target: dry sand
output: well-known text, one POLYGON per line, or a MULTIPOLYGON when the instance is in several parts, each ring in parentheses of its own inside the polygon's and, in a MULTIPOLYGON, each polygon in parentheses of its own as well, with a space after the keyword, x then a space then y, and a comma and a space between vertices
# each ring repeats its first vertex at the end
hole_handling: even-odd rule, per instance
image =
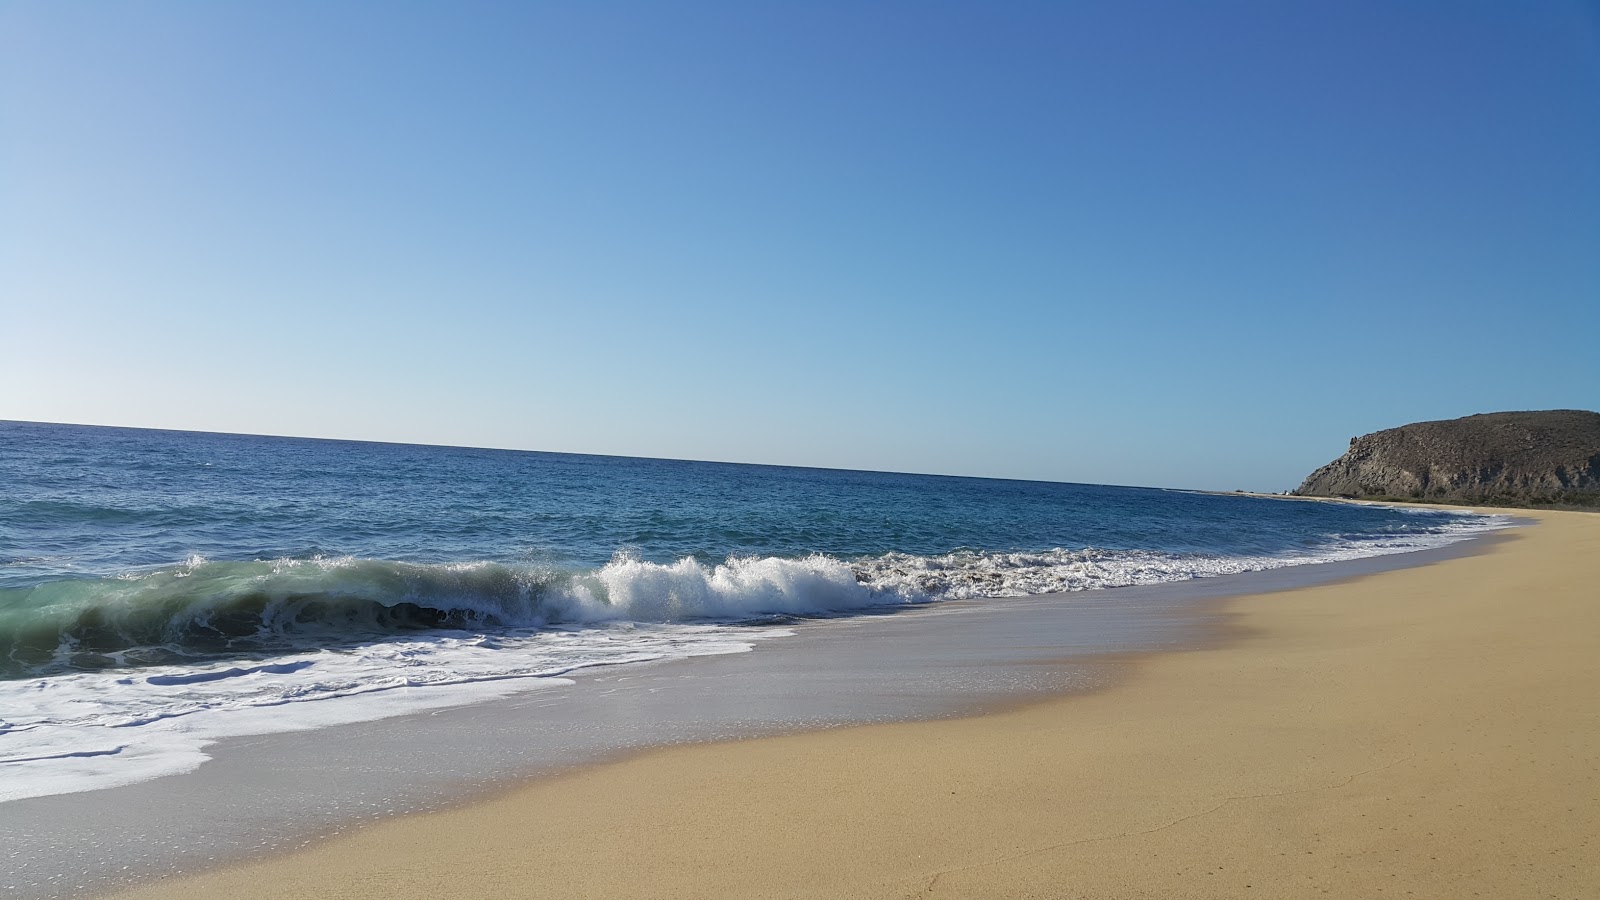
POLYGON ((1534 513, 1539 522, 1475 555, 1325 586, 1238 598, 1227 605, 1237 633, 1218 647, 1132 659, 1120 684, 1099 694, 1066 697, 970 719, 864 727, 724 744, 666 749, 530 784, 483 803, 371 825, 288 856, 149 886, 142 898, 293 897, 1151 897, 1600 897, 1600 514, 1534 513))

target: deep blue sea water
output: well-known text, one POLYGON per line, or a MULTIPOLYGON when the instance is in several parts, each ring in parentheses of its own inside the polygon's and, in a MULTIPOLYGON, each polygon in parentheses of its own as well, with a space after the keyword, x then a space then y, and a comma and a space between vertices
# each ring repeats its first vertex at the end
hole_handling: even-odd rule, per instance
POLYGON ((582 667, 741 650, 776 636, 794 616, 837 616, 917 604, 1143 584, 1419 549, 1461 539, 1499 522, 1441 511, 1278 501, 1141 488, 6 422, 0 424, 0 765, 10 775, 0 799, 126 780, 181 763, 218 735, 276 729, 303 712, 313 724, 455 702, 468 686, 550 683, 582 667))

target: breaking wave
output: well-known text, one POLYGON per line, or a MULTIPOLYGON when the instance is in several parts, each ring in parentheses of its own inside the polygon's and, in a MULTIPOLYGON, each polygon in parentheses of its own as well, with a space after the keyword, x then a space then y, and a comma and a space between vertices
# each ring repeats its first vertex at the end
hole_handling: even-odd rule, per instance
POLYGON ((29 588, 0 590, 0 677, 17 678, 76 671, 238 658, 378 641, 420 632, 484 632, 595 626, 608 623, 735 623, 789 616, 830 615, 889 605, 1086 590, 1166 582, 1411 550, 1454 540, 1499 524, 1491 520, 1463 518, 1430 531, 1342 536, 1298 554, 1223 556, 1137 550, 1067 549, 1021 552, 962 550, 931 557, 896 552, 849 561, 818 554, 802 558, 734 557, 713 565, 690 558, 659 564, 621 553, 599 570, 569 571, 482 561, 428 564, 345 557, 227 562, 192 558, 179 565, 112 578, 56 580, 29 588))
POLYGON ((16 677, 122 666, 169 665, 189 660, 329 646, 429 631, 486 631, 590 625, 620 621, 660 623, 745 620, 764 616, 825 614, 909 599, 862 585, 848 565, 820 555, 803 559, 735 558, 710 566, 688 558, 664 565, 620 555, 604 567, 591 572, 564 572, 486 562, 435 565, 354 558, 225 562, 192 558, 179 566, 115 578, 60 580, 25 589, 0 591, 0 675, 16 677))

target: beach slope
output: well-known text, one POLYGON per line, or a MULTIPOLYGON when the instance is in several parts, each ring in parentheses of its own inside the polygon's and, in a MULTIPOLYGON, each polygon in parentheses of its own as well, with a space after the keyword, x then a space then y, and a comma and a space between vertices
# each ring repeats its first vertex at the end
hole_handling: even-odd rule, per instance
POLYGON ((1299 590, 1238 598, 1226 604, 1230 635, 1212 647, 1109 662, 1126 668, 1116 687, 967 719, 853 728, 724 744, 669 748, 525 785, 485 802, 368 826, 288 856, 150 885, 125 897, 892 897, 1600 897, 1600 514, 1530 513, 1539 523, 1495 541, 1481 554, 1299 590))

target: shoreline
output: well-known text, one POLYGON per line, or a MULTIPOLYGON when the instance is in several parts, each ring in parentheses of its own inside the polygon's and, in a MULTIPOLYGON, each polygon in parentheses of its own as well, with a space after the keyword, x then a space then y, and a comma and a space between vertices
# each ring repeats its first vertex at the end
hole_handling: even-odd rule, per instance
MULTIPOLYGON (((1184 679, 1163 684, 1161 674, 1200 659, 1246 658, 1282 637, 1262 617, 1261 606, 1287 598, 1359 598, 1366 594, 1423 596, 1443 585, 1454 585, 1453 590, 1482 591, 1482 571, 1463 579, 1461 569, 1493 572, 1532 554, 1549 556, 1547 544, 1577 541, 1593 549, 1600 522, 1579 513, 1541 513, 1530 516, 1542 522, 1532 535, 1521 529, 1487 541, 1473 541, 1483 551, 1435 563, 1406 567, 1294 589, 1244 595, 1224 602, 1224 628, 1241 630, 1207 646, 1135 654, 1136 659, 1100 660, 1122 676, 1107 690, 1009 704, 976 715, 927 721, 860 726, 694 746, 645 749, 618 759, 535 780, 443 811, 390 819, 320 843, 310 849, 206 873, 156 882, 123 896, 201 896, 221 894, 285 897, 331 892, 344 896, 424 896, 428 883, 439 889, 438 877, 448 877, 450 884, 473 883, 475 892, 490 896, 528 896, 627 893, 627 878, 649 878, 652 885, 667 885, 660 893, 671 895, 730 894, 905 895, 907 865, 920 845, 897 842, 892 833, 907 826, 903 822, 881 834, 878 829, 845 828, 864 846, 880 848, 865 860, 848 846, 836 846, 838 836, 805 836, 767 848, 778 859, 797 851, 815 863, 841 853, 851 861, 814 870, 788 865, 761 865, 753 872, 714 855, 716 870, 698 878, 671 861, 707 853, 706 843, 677 833, 716 828, 711 822, 732 817, 747 825, 725 836, 736 844, 771 845, 774 838, 749 820, 751 816, 783 834, 782 822, 805 820, 831 801, 805 797, 804 784, 837 784, 842 777, 852 788, 839 795, 875 797, 870 806, 892 808, 915 800, 927 785, 975 781, 981 784, 986 768, 963 763, 962 747, 983 746, 991 758, 998 749, 1005 759, 1030 758, 1039 751, 1003 739, 1017 730, 1060 733, 1060 718, 1070 720, 1140 699, 1145 694, 1161 695, 1183 685, 1184 679), (519 826, 533 829, 523 836, 541 848, 539 860, 522 860, 508 868, 488 853, 488 870, 474 875, 473 867, 445 851, 432 851, 437 858, 431 864, 410 858, 403 847, 448 845, 459 834, 492 844, 496 836, 519 826), (860 779, 851 767, 810 762, 822 757, 838 757, 842 749, 846 760, 896 758, 910 770, 925 772, 921 788, 876 765, 877 776, 860 779), (584 837, 603 846, 621 834, 629 835, 629 875, 616 874, 619 860, 583 862, 594 854, 585 850, 584 837), (722 790, 705 780, 716 773, 737 771, 747 784, 761 787, 761 802, 753 805, 747 792, 722 790), (930 759, 917 748, 930 742, 952 748, 950 760, 930 759), (557 829, 537 825, 537 820, 563 823, 557 829), (598 816, 593 808, 611 809, 615 817, 598 816), (603 884, 593 880, 603 875, 596 868, 612 873, 603 884), (951 766, 967 777, 951 781, 951 766), (529 882, 519 887, 510 882, 525 876, 529 882), (784 813, 761 815, 768 806, 784 813), (660 828, 647 827, 651 819, 660 821, 660 828), (530 820, 530 808, 541 811, 530 820), (689 784, 706 789, 702 792, 688 788, 689 784)), ((1083 784, 1081 777, 1073 783, 1086 792, 1076 796, 1081 811, 1094 806, 1130 819, 1148 818, 1176 801, 1156 799, 1130 786, 1140 770, 1158 782, 1170 766, 1134 766, 1131 776, 1125 764, 1120 766, 1123 794, 1083 784), (1139 813, 1143 806, 1151 807, 1143 817, 1139 813)), ((1302 785, 1287 791, 1250 791, 1227 793, 1221 806, 1340 789, 1382 771, 1416 764, 1391 753, 1392 758, 1365 758, 1369 766, 1335 766, 1321 773, 1325 778, 1345 779, 1340 785, 1302 785)), ((1004 828, 995 824, 966 836, 978 845, 1035 834, 1052 818, 1037 809, 1032 817, 1008 817, 1004 828)), ((973 810, 942 809, 936 804, 915 819, 921 824, 909 830, 930 840, 929 829, 939 832, 941 821, 953 828, 973 818, 973 810)), ((1556 592, 1570 594, 1573 579, 1594 578, 1593 563, 1587 569, 1581 556, 1567 572, 1554 575, 1556 592)), ((970 857, 972 852, 935 840, 941 851, 919 856, 948 863, 970 857)), ((1037 876, 1050 867, 1022 866, 1007 885, 1040 887, 1037 876)), ((832 810, 831 820, 850 822, 854 817, 879 815, 841 799, 842 808, 832 810)), ((1077 742, 1072 751, 1105 762, 1106 748, 1077 742)), ((1080 834, 1074 841, 1117 844, 1119 835, 1080 834)), ((1422 865, 1425 876, 1416 885, 1428 896, 1438 872, 1422 865)), ((1243 747, 1247 754, 1262 757, 1251 771, 1270 772, 1272 757, 1243 747)), ((1272 877, 1257 873, 1254 881, 1233 886, 1238 890, 1261 889, 1272 877)), ((947 873, 937 879, 942 890, 958 886, 962 876, 947 873)), ((1172 832, 1193 816, 1185 814, 1153 831, 1172 832)), ((1297 772, 1299 781, 1316 780, 1318 769, 1297 772)), ((1594 824, 1593 802, 1583 809, 1585 824, 1594 824)), ((1122 746, 1123 753, 1151 753, 1151 748, 1122 746)), ((967 893, 983 893, 995 883, 966 887, 967 893)), ((1584 884, 1595 885, 1593 867, 1583 872, 1584 884)), ((1111 892, 1084 896, 1142 896, 1146 894, 1111 892)), ((1256 780, 1235 771, 1227 781, 1256 780)), ((1028 784, 1023 772, 1020 781, 1001 779, 1014 787, 1028 784)), ((1299 890, 1279 879, 1279 891, 1299 890)), ((994 864, 1008 870, 1018 867, 1003 860, 994 864)), ((1210 880, 1188 888, 1223 884, 1210 880)), ((1518 567, 1511 564, 1511 581, 1516 581, 1518 567)), ((1054 823, 1072 832, 1071 821, 1054 823)), ((1050 785, 1051 778, 1035 779, 1035 784, 1050 785)), ((1204 794, 1204 778, 1193 787, 1204 794)), ((1047 851, 1036 848, 1027 852, 1032 857, 1047 851)), ((1366 890, 1382 889, 1382 882, 1370 884, 1366 890)), ((1138 726, 1137 715, 1132 721, 1119 727, 1138 726)), ((1124 840, 1139 829, 1119 833, 1124 840)), ((1340 888, 1335 879, 1322 887, 1340 888)), ((1591 724, 1585 738, 1596 738, 1591 724)), ((1035 836, 1017 846, 1039 842, 1035 836)), ((1348 747, 1333 754, 1349 756, 1348 747)), ((1485 603, 1497 600, 1490 591, 1485 603)), ((1529 575, 1524 559, 1522 575, 1529 575)), ((1183 729, 1168 733, 1184 736, 1183 729)), ((726 781, 731 775, 711 781, 726 781)))
POLYGON ((1477 552, 1505 532, 1496 532, 1433 549, 1152 585, 982 601, 952 601, 879 615, 795 622, 791 636, 759 643, 754 652, 654 662, 585 674, 575 684, 421 713, 297 732, 225 739, 206 751, 210 759, 194 771, 115 788, 0 803, 0 842, 13 846, 7 888, 33 900, 111 891, 163 877, 270 858, 379 821, 481 802, 527 781, 625 759, 654 747, 746 739, 886 722, 955 719, 1010 709, 1046 697, 1097 690, 1128 666, 1128 652, 1162 652, 1214 645, 1220 598, 1325 583, 1477 552))
POLYGON ((1211 496, 1232 496, 1259 499, 1332 503, 1378 506, 1401 510, 1436 510, 1450 512, 1469 512, 1481 515, 1503 515, 1515 517, 1519 512, 1589 512, 1600 513, 1600 506, 1558 503, 1524 504, 1508 503, 1500 505, 1485 502, 1426 499, 1422 498, 1301 495, 1287 492, 1274 493, 1238 490, 1233 491, 1195 490, 1182 492, 1205 494, 1211 496))
MULTIPOLYGON (((33 900, 97 894, 168 877, 284 855, 385 818, 461 808, 534 781, 634 758, 661 747, 736 741, 881 722, 949 719, 1008 709, 1041 696, 1095 690, 1118 669, 1107 663, 1163 647, 1196 645, 1216 597, 1238 593, 1237 581, 1327 579, 1332 569, 1416 564, 1411 553, 1117 590, 1118 604, 1101 605, 1095 591, 943 604, 795 624, 793 634, 744 653, 640 663, 611 672, 593 669, 573 684, 424 712, 299 732, 228 738, 208 750, 211 759, 194 771, 111 788, 0 803, 0 842, 15 845, 10 888, 33 900), (893 647, 906 637, 932 656, 953 650, 967 658, 907 695, 909 681, 928 672, 893 647), (1040 618, 1070 628, 1039 649, 1014 649, 995 659, 994 643, 1012 643, 1040 618), (520 758, 511 765, 486 765, 487 773, 444 774, 430 766, 436 755, 458 764, 504 754, 512 740, 520 758), (634 738, 613 728, 602 739, 573 742, 577 716, 634 720, 634 738), (686 702, 698 704, 733 678, 747 697, 716 697, 719 715, 686 721, 686 702), (286 794, 314 795, 310 815, 258 814, 286 794), (900 681, 884 685, 862 647, 889 644, 886 672, 900 681), (397 772, 362 762, 401 750, 412 765, 397 772), (803 707, 792 715, 751 719, 776 703, 803 707), (528 747, 547 730, 569 733, 566 738, 528 747), (862 690, 886 695, 875 705, 862 703, 862 690), (242 796, 242 805, 218 805, 227 796, 242 796), (953 638, 945 643, 927 640, 929 631, 953 638), (820 654, 826 674, 808 671, 820 654), (471 734, 470 742, 440 738, 471 734)), ((1418 553, 1454 555, 1491 535, 1418 553)))

